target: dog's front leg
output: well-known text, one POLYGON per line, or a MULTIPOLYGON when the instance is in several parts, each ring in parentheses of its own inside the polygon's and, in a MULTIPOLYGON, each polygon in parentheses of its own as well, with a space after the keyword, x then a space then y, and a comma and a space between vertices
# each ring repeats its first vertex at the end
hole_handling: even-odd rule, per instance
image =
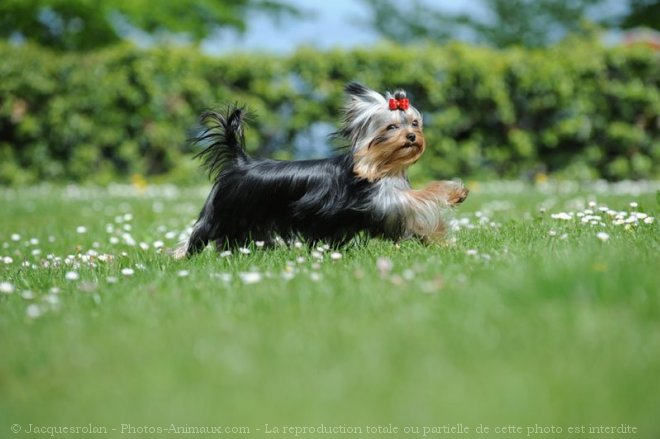
POLYGON ((452 181, 446 180, 444 181, 435 181, 430 183, 423 191, 426 191, 434 195, 439 202, 444 202, 447 206, 453 207, 463 202, 467 197, 470 191, 459 181, 452 181))
POLYGON ((445 210, 458 204, 465 200, 469 192, 461 182, 451 181, 436 181, 431 183, 421 190, 411 190, 409 194, 411 202, 408 223, 409 230, 414 234, 426 240, 433 242, 442 242, 446 235, 447 227, 445 210))

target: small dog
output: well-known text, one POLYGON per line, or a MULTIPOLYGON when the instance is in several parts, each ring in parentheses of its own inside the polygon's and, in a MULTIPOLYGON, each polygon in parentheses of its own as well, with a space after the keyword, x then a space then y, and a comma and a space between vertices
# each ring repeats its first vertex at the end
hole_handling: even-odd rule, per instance
POLYGON ((393 240, 415 237, 428 241, 441 241, 446 232, 448 211, 467 197, 468 191, 460 182, 452 181, 433 182, 420 191, 412 189, 406 174, 407 168, 418 160, 425 150, 421 113, 411 106, 403 89, 384 96, 357 83, 349 83, 345 88, 347 98, 342 126, 337 134, 350 142, 350 150, 332 158, 315 160, 281 161, 248 157, 244 148, 243 124, 246 115, 244 109, 234 106, 225 113, 207 112, 201 116, 201 122, 212 125, 194 141, 207 147, 198 154, 215 182, 189 238, 174 251, 177 257, 195 254, 214 241, 219 250, 245 245, 250 241, 263 241, 272 245, 278 237, 287 241, 298 237, 313 243, 322 241, 334 246, 341 246, 363 231, 370 237, 382 237, 393 240))

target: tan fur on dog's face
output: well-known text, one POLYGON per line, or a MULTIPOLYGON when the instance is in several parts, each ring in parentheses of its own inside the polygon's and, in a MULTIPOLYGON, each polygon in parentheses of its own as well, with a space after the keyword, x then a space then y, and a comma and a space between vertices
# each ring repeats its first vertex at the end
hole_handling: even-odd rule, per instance
POLYGON ((406 111, 397 110, 390 112, 389 120, 385 120, 376 132, 372 140, 364 147, 356 151, 354 155, 355 164, 354 171, 357 175, 369 181, 373 181, 388 175, 399 175, 409 166, 416 162, 421 156, 425 149, 425 141, 422 129, 421 115, 413 108, 406 111))

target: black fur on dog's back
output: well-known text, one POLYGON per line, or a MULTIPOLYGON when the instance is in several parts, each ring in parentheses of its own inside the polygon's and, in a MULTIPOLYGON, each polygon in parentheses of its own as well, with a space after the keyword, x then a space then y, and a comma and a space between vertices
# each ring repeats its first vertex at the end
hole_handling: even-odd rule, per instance
POLYGON ((220 249, 245 245, 252 240, 272 242, 277 235, 286 240, 299 237, 312 242, 323 241, 333 245, 344 244, 363 229, 377 235, 382 233, 381 227, 369 214, 369 195, 373 186, 353 174, 353 155, 349 152, 328 159, 293 161, 279 161, 249 157, 245 151, 242 123, 245 113, 243 108, 233 106, 224 114, 209 112, 202 114, 202 120, 213 124, 194 141, 207 147, 196 156, 201 158, 214 183, 189 239, 177 252, 179 256, 190 255, 200 251, 210 242, 215 241, 220 249))

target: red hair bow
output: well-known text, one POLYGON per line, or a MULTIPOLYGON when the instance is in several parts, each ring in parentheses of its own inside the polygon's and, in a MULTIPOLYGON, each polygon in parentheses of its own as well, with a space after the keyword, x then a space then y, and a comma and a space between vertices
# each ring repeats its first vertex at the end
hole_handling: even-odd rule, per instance
POLYGON ((393 99, 389 99, 389 109, 392 110, 398 110, 396 109, 405 110, 403 111, 408 110, 409 106, 409 99, 406 98, 396 99, 391 98, 393 99))

